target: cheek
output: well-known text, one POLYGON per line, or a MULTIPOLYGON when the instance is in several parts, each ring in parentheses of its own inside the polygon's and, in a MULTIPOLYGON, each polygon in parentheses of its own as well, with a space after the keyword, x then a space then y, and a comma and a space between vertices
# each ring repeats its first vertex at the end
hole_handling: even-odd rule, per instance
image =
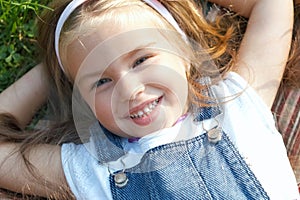
POLYGON ((174 63, 174 65, 170 66, 158 66, 152 69, 149 68, 149 72, 148 73, 146 72, 147 76, 145 76, 147 80, 146 81, 150 83, 157 83, 159 88, 160 87, 168 93, 172 99, 169 99, 172 101, 173 105, 177 104, 183 108, 185 108, 187 103, 188 91, 188 83, 185 71, 185 68, 183 64, 174 63))
POLYGON ((122 137, 127 137, 127 135, 123 133, 117 124, 115 120, 113 111, 112 110, 111 96, 108 95, 104 97, 96 97, 95 100, 94 111, 95 109, 95 115, 97 119, 101 124, 102 125, 111 132, 122 137))
POLYGON ((105 122, 112 119, 113 118, 112 115, 111 104, 111 100, 110 96, 106 95, 101 95, 101 96, 96 94, 94 100, 94 105, 92 105, 94 110, 94 113, 96 117, 100 122, 100 123, 104 125, 104 121, 105 122))

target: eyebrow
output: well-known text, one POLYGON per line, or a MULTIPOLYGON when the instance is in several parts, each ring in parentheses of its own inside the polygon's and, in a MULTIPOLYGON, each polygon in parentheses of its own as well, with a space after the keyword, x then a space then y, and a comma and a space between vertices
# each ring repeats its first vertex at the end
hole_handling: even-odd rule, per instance
POLYGON ((133 50, 129 51, 129 52, 124 54, 120 57, 122 61, 123 60, 126 60, 133 56, 139 52, 146 49, 151 48, 151 46, 152 46, 157 43, 153 42, 145 45, 142 45, 138 47, 137 47, 133 50))
MULTIPOLYGON (((126 60, 137 53, 138 52, 145 49, 149 48, 155 44, 156 44, 156 42, 152 42, 150 43, 149 43, 145 45, 141 45, 126 53, 121 55, 122 56, 118 57, 118 59, 121 58, 122 60, 126 60)), ((95 76, 99 76, 99 74, 101 74, 105 71, 101 69, 102 70, 95 71, 91 73, 87 74, 86 74, 80 78, 80 79, 77 84, 79 84, 87 79, 91 78, 95 76)), ((93 87, 94 86, 89 87, 92 89, 93 87)))

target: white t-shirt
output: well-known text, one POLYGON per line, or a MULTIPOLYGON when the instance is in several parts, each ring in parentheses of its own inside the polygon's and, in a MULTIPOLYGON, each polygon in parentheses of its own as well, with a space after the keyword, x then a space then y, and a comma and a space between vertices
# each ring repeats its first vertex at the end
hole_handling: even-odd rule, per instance
MULTIPOLYGON (((296 182, 296 180, 287 157, 286 150, 281 136, 276 129, 272 114, 261 99, 249 85, 236 73, 230 72, 224 80, 212 87, 217 97, 228 97, 228 102, 221 105, 223 112, 221 123, 224 132, 228 134, 231 140, 235 145, 265 190, 272 200, 285 200, 300 199, 296 182)), ((88 199, 95 200, 112 199, 109 180, 109 171, 113 172, 124 168, 124 164, 118 160, 105 165, 100 165, 96 158, 92 155, 88 149, 90 144, 78 145, 69 143, 63 145, 61 153, 62 157, 62 164, 67 181, 74 195, 79 199, 88 199)), ((197 125, 191 121, 192 116, 188 116, 185 120, 172 127, 148 135, 133 143, 129 143, 125 138, 122 142, 122 146, 128 153, 122 159, 125 164, 126 168, 132 167, 138 163, 142 155, 148 150, 154 147, 179 140, 181 135, 185 135, 185 139, 191 138, 203 133, 203 128, 208 129, 216 124, 213 119, 205 120, 203 125, 197 125)))

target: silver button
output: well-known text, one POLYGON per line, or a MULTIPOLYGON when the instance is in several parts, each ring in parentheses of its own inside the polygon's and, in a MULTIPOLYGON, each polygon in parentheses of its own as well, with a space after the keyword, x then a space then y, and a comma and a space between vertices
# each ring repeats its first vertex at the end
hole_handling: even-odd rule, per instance
POLYGON ((126 186, 128 182, 128 177, 127 179, 126 173, 122 172, 115 174, 114 177, 115 185, 120 188, 122 188, 126 186))
POLYGON ((221 140, 222 132, 221 128, 217 127, 215 128, 214 128, 208 131, 207 132, 209 142, 214 143, 214 144, 221 140))

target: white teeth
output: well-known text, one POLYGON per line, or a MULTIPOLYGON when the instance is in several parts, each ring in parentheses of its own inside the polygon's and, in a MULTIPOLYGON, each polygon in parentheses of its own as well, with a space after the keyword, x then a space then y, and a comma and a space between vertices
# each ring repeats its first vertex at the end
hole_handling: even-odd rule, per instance
POLYGON ((144 111, 139 111, 137 115, 139 116, 137 117, 142 117, 144 113, 142 112, 144 111))
POLYGON ((154 109, 155 107, 155 105, 150 104, 149 107, 149 109, 154 109))
POLYGON ((157 98, 156 100, 146 106, 145 107, 144 109, 139 111, 136 113, 130 115, 130 116, 132 119, 137 118, 141 118, 146 116, 150 114, 158 104, 159 102, 159 101, 157 98))
POLYGON ((147 113, 147 114, 151 112, 151 110, 147 107, 145 107, 143 111, 145 112, 143 113, 147 113))

